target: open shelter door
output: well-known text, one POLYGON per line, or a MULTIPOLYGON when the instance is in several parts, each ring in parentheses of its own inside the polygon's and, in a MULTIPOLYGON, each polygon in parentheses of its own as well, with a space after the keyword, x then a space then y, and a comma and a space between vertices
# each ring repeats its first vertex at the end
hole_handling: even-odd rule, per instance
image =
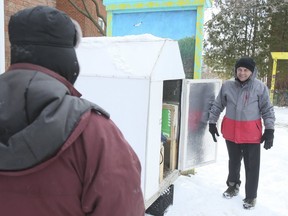
POLYGON ((184 79, 182 87, 182 103, 181 120, 180 139, 179 152, 178 169, 185 170, 210 163, 215 162, 217 150, 217 143, 214 142, 208 129, 208 124, 209 110, 217 95, 220 89, 222 81, 220 80, 200 80, 184 79))

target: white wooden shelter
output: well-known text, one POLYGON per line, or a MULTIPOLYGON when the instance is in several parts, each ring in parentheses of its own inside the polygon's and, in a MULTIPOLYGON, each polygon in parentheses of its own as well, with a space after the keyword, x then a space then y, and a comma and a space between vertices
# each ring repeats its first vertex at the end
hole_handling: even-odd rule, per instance
POLYGON ((115 122, 137 154, 140 159, 142 167, 142 185, 145 201, 150 200, 156 194, 159 189, 159 168, 161 140, 161 128, 163 88, 163 81, 184 79, 185 76, 179 49, 178 42, 170 39, 160 38, 146 34, 145 35, 116 37, 106 37, 84 38, 77 49, 77 53, 80 65, 80 74, 75 86, 82 94, 84 98, 88 99, 102 107, 111 114, 111 119, 115 122))

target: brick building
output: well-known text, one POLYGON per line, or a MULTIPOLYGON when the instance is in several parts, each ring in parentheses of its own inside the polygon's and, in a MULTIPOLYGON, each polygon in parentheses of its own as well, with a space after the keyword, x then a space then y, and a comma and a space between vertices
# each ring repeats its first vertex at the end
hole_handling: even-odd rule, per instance
MULTIPOLYGON (((25 0, 21 1, 17 0, 4 0, 4 30, 5 34, 4 33, 5 49, 5 69, 7 69, 10 64, 10 45, 8 35, 8 23, 11 15, 20 10, 25 8, 32 7, 39 5, 45 5, 58 8, 60 10, 64 11, 79 23, 81 27, 83 32, 83 36, 102 36, 101 34, 92 22, 73 7, 71 3, 67 0, 25 0)), ((101 25, 102 20, 96 17, 95 6, 92 0, 87 2, 87 6, 90 10, 90 12, 101 25)), ((99 9, 102 16, 106 17, 106 11, 103 5, 101 0, 95 0, 99 3, 100 7, 99 9)), ((82 10, 84 7, 81 0, 73 0, 82 10)), ((3 10, 1 7, 0 10, 3 10)))

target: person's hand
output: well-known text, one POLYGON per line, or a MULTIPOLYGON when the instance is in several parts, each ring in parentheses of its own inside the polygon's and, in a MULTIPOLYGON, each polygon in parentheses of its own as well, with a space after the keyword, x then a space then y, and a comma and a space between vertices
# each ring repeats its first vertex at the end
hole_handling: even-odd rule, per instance
POLYGON ((264 147, 267 151, 269 149, 273 146, 274 134, 274 129, 265 129, 264 134, 262 136, 261 141, 260 143, 264 142, 264 147))
POLYGON ((213 138, 214 142, 218 142, 217 141, 215 134, 218 136, 219 136, 219 134, 215 123, 209 123, 209 131, 211 134, 213 138))

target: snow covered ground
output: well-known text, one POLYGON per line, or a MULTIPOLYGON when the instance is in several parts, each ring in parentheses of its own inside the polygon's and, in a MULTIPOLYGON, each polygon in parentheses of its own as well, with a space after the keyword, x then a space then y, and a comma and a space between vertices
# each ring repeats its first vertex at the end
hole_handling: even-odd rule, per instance
POLYGON ((218 154, 216 163, 202 167, 196 169, 196 174, 189 177, 185 176, 180 176, 174 183, 174 204, 167 209, 165 216, 259 216, 287 216, 288 214, 288 150, 288 108, 279 107, 275 107, 276 121, 274 145, 270 150, 265 150, 262 145, 260 178, 259 182, 257 203, 255 209, 251 210, 244 210, 242 206, 242 201, 245 197, 244 188, 245 180, 244 165, 242 162, 241 177, 242 184, 239 195, 229 200, 222 197, 222 194, 226 189, 225 181, 226 182, 228 166, 228 157, 225 142, 223 138, 218 137, 218 154))

